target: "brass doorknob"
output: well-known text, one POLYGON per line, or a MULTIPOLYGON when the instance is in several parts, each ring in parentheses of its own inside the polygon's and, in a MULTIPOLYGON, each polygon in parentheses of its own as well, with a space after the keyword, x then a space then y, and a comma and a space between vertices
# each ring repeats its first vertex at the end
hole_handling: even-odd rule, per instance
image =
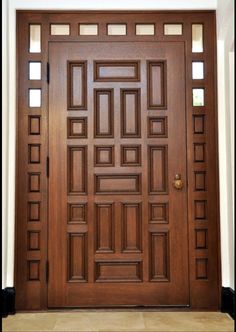
POLYGON ((180 174, 176 174, 174 178, 173 185, 175 189, 180 190, 183 188, 183 181, 181 180, 181 176, 180 174))

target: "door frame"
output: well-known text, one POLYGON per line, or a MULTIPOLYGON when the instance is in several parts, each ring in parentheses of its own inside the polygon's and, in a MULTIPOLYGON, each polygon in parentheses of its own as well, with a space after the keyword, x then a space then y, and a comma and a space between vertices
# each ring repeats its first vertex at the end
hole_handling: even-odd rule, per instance
POLYGON ((47 258, 48 206, 48 185, 47 170, 48 144, 47 140, 48 124, 48 82, 50 78, 48 74, 48 41, 76 41, 123 40, 132 41, 136 40, 153 41, 185 41, 186 77, 186 117, 187 141, 188 215, 189 249, 190 309, 218 310, 220 306, 220 241, 219 218, 219 191, 218 168, 216 68, 216 34, 215 11, 134 11, 118 11, 17 11, 17 70, 18 104, 16 174, 16 235, 15 266, 16 306, 18 310, 47 310, 47 282, 49 265, 47 258), (126 22, 130 24, 142 22, 155 23, 157 36, 137 36, 133 35, 121 36, 105 36, 105 23, 118 22, 126 22), (28 32, 29 24, 40 24, 42 32, 41 37, 42 53, 28 53, 28 32), (204 44, 204 53, 191 53, 191 27, 192 23, 203 24, 204 44), (98 36, 78 36, 78 23, 74 21, 77 17, 77 21, 100 23, 102 27, 102 34, 98 36), (28 106, 28 88, 42 88, 42 102, 41 107, 32 111, 28 106), (71 22, 71 36, 51 36, 49 32, 50 23, 67 23, 71 22), (42 74, 41 81, 28 81, 28 61, 42 61, 42 74), (198 61, 204 61, 206 77, 201 81, 191 79, 191 68, 193 60, 198 61), (205 106, 194 108, 192 104, 192 89, 194 88, 205 88, 205 106), (183 34, 176 36, 163 34, 163 23, 182 23, 183 34), (32 134, 31 126, 37 126, 39 134, 32 134), (200 292, 204 292, 206 298, 199 297, 200 292), (196 187, 198 180, 201 184, 200 189, 196 187), (32 250, 31 241, 36 244, 32 250), (198 245, 198 235, 202 244, 198 245), (35 185, 37 190, 31 190, 35 185))

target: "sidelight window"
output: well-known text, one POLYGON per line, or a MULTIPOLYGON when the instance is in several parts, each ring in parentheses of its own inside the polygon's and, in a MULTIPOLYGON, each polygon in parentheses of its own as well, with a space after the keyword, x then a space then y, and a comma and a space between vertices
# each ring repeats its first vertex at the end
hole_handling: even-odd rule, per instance
POLYGON ((32 80, 41 80, 41 62, 29 62, 29 79, 32 80))
POLYGON ((39 24, 30 24, 30 39, 29 52, 32 53, 40 53, 41 51, 41 25, 39 24))
POLYGON ((192 52, 194 53, 203 52, 203 25, 201 24, 192 24, 192 52))
POLYGON ((196 61, 198 62, 192 62, 192 79, 204 79, 204 62, 196 61))
POLYGON ((41 107, 41 89, 29 89, 29 107, 41 107))

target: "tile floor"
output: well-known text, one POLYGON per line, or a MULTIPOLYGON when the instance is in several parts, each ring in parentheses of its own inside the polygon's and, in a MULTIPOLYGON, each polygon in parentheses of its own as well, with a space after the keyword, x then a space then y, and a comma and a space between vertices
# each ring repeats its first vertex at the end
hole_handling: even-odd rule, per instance
POLYGON ((39 313, 19 313, 13 316, 9 316, 3 320, 3 331, 22 331, 26 332, 33 331, 58 331, 103 332, 147 332, 170 332, 174 331, 179 332, 230 332, 234 331, 234 321, 226 314, 218 312, 168 312, 146 311, 127 311, 123 312, 115 311, 104 311, 79 311, 61 312, 39 313))

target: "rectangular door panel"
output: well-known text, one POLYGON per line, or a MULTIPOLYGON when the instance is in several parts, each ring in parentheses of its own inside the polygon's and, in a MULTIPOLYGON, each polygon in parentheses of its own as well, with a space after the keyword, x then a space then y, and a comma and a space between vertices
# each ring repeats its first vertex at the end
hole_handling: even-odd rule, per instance
MULTIPOLYGON (((189 305, 188 269, 186 188, 179 190, 173 188, 172 183, 176 174, 180 174, 185 183, 186 174, 185 98, 184 44, 180 42, 134 42, 130 43, 114 42, 92 43, 87 42, 75 43, 52 42, 49 46, 49 60, 51 64, 51 82, 49 86, 49 110, 50 114, 49 133, 50 172, 49 185, 49 249, 50 271, 48 294, 49 307, 103 306, 118 305, 189 305)), ((207 214, 198 201, 196 207, 196 218, 203 218, 207 214)), ((203 263, 198 262, 198 276, 202 279, 206 270, 203 263)), ((201 160, 204 155, 197 146, 195 159, 201 160)), ((202 180, 197 173, 196 180, 197 188, 203 187, 202 180)), ((198 244, 202 245, 202 239, 198 235, 198 244)), ((38 159, 32 153, 32 160, 38 159)))

